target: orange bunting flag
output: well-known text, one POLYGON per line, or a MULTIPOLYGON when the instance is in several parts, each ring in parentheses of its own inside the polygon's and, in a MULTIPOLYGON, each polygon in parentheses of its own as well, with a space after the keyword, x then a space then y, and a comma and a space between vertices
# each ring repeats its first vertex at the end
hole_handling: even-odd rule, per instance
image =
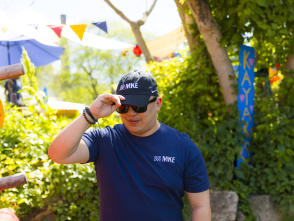
POLYGON ((61 33, 64 26, 62 25, 46 25, 53 30, 60 39, 61 37, 61 33))
POLYGON ((4 106, 2 101, 1 100, 0 98, 0 127, 4 126, 3 125, 4 119, 4 106))
POLYGON ((84 25, 84 24, 82 25, 69 25, 71 28, 80 39, 82 41, 85 30, 87 26, 88 25, 84 25))

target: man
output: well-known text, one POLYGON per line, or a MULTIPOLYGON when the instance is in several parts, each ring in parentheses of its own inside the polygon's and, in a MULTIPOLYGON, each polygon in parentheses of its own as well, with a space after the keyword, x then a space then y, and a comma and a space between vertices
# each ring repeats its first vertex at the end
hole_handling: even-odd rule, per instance
POLYGON ((193 221, 206 221, 211 220, 208 176, 203 158, 198 148, 187 135, 165 125, 157 120, 157 112, 161 109, 162 98, 158 96, 157 84, 151 75, 143 72, 134 71, 122 77, 118 85, 116 95, 106 94, 99 95, 91 105, 84 113, 63 129, 50 146, 48 153, 51 159, 56 162, 62 164, 94 162, 95 166, 98 185, 100 189, 99 193, 100 201, 100 221, 183 221, 182 211, 183 205, 182 199, 185 190, 192 209, 193 221), (116 109, 119 113, 123 124, 116 125, 112 128, 98 129, 84 134, 88 127, 99 119, 111 115, 116 109))
POLYGON ((6 98, 7 101, 13 103, 13 104, 18 106, 22 106, 22 96, 20 92, 21 88, 22 90, 22 85, 19 79, 20 78, 19 76, 14 78, 13 78, 6 81, 4 86, 5 88, 5 93, 7 97, 6 98))

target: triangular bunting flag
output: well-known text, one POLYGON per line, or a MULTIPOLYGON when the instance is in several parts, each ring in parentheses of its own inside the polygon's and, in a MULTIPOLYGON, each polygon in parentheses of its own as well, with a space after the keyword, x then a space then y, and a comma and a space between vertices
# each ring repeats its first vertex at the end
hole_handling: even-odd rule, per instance
POLYGON ((87 26, 88 25, 69 25, 71 28, 80 39, 82 41, 85 30, 87 26))
POLYGON ((91 23, 101 29, 107 33, 108 33, 107 29, 107 25, 105 20, 104 22, 99 22, 91 23))
POLYGON ((61 37, 61 33, 64 26, 62 25, 46 25, 53 30, 59 38, 61 37))

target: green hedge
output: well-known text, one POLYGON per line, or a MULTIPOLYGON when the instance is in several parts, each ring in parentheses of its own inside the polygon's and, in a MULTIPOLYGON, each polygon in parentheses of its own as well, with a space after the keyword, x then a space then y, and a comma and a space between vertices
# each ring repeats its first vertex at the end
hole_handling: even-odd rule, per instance
POLYGON ((294 173, 294 101, 293 97, 294 89, 294 83, 293 74, 286 75, 279 87, 269 95, 266 94, 262 84, 265 78, 256 79, 254 128, 250 150, 253 155, 249 164, 249 159, 242 164, 240 168, 236 168, 236 159, 241 149, 241 144, 245 138, 241 128, 242 122, 239 122, 239 115, 236 104, 229 107, 231 113, 227 110, 218 85, 218 79, 205 50, 201 46, 194 54, 185 58, 179 58, 159 63, 150 64, 150 70, 158 81, 163 98, 163 107, 159 114, 160 120, 181 131, 189 134, 201 150, 205 159, 212 189, 232 190, 238 193, 240 202, 238 207, 246 216, 246 220, 255 220, 248 200, 249 194, 264 194, 271 195, 271 199, 279 204, 278 209, 284 214, 285 220, 293 219, 294 209, 293 179, 294 173))
POLYGON ((201 150, 206 161, 210 182, 212 188, 230 189, 233 181, 236 155, 240 152, 241 148, 239 144, 243 141, 244 137, 239 121, 239 117, 235 106, 231 106, 231 112, 228 111, 219 87, 217 76, 207 57, 203 52, 206 48, 199 48, 193 55, 185 58, 178 58, 158 63, 154 63, 150 65, 150 70, 156 78, 163 101, 163 105, 159 114, 159 120, 177 129, 190 135, 191 139, 196 143, 201 150))
MULTIPOLYGON (((74 119, 62 117, 57 118, 53 110, 50 109, 38 95, 37 90, 37 80, 34 74, 34 68, 29 61, 25 53, 24 58, 24 65, 26 73, 23 77, 24 89, 31 95, 31 99, 25 102, 29 104, 32 100, 40 102, 38 109, 33 105, 29 105, 27 109, 22 110, 17 107, 13 107, 9 104, 5 104, 5 119, 4 124, 0 131, 0 159, 1 163, 0 172, 0 177, 4 177, 22 172, 26 173, 28 178, 29 184, 20 187, 5 190, 0 193, 0 208, 8 207, 14 209, 21 220, 31 220, 31 214, 38 213, 41 209, 45 209, 51 206, 56 216, 56 220, 64 221, 67 220, 98 220, 99 202, 99 193, 93 164, 84 164, 62 165, 56 164, 47 156, 48 147, 58 133, 74 119)), ((121 121, 116 113, 107 118, 99 120, 101 128, 107 125, 112 126, 121 121)))
MULTIPOLYGON (((74 119, 62 118, 57 118, 51 111, 39 113, 32 107, 24 113, 17 108, 6 105, 6 113, 4 126, 0 130, 0 162, 1 160, 0 175, 3 177, 22 172, 26 172, 29 183, 21 187, 5 190, 0 193, 0 202, 1 208, 8 207, 14 209, 20 218, 26 218, 30 214, 37 210, 51 205, 57 216, 57 220, 98 220, 99 202, 99 193, 93 164, 84 164, 62 165, 56 164, 48 158, 47 152, 49 145, 60 130, 74 119)), ((117 118, 114 114, 113 116, 100 122, 101 126, 111 125, 117 122, 117 118)))

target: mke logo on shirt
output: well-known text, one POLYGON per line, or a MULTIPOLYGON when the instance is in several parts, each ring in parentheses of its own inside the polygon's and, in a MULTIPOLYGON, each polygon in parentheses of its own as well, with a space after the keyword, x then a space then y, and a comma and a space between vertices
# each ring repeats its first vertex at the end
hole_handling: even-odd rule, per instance
POLYGON ((176 163, 175 162, 175 157, 165 156, 154 156, 154 161, 159 162, 176 163))
POLYGON ((126 83, 128 84, 123 84, 121 85, 119 90, 121 91, 122 90, 134 88, 138 88, 138 83, 126 83))

